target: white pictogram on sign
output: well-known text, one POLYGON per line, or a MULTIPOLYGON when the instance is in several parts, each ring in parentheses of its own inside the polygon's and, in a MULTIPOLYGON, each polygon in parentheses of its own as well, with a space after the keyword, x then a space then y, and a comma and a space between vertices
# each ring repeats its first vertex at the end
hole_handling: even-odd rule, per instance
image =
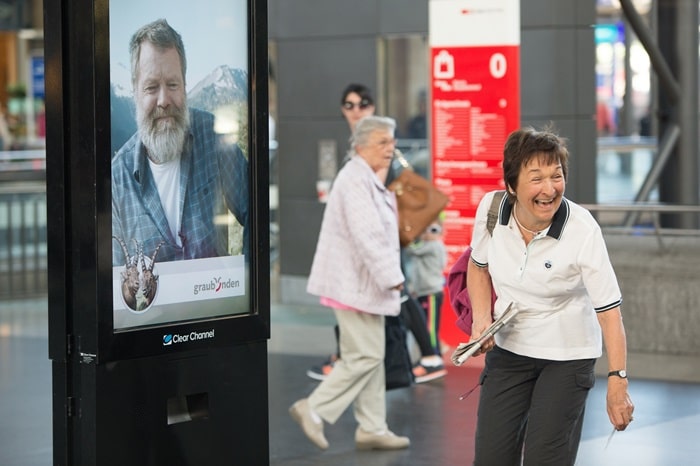
POLYGON ((436 56, 434 60, 434 69, 433 73, 435 79, 450 79, 454 78, 454 58, 449 52, 445 50, 441 50, 436 56))

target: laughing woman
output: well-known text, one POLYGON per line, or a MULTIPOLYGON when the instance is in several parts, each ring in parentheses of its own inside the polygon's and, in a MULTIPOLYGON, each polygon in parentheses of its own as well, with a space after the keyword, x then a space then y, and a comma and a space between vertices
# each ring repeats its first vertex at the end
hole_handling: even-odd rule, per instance
POLYGON ((599 225, 588 211, 564 197, 569 154, 563 140, 554 133, 527 128, 513 132, 507 139, 504 150, 503 173, 507 194, 499 207, 499 217, 491 236, 487 230, 487 213, 494 193, 485 194, 476 213, 467 283, 474 314, 472 336, 477 339, 492 322, 491 303, 492 285, 498 297, 493 314, 498 318, 511 302, 518 312, 510 323, 484 345, 480 351, 487 354, 482 375, 476 437, 475 465, 512 466, 574 465, 580 439, 586 398, 595 381, 594 366, 605 342, 609 371, 607 393, 607 410, 610 421, 617 430, 624 430, 632 420, 634 407, 629 396, 626 372, 626 340, 620 308, 622 297, 599 225))

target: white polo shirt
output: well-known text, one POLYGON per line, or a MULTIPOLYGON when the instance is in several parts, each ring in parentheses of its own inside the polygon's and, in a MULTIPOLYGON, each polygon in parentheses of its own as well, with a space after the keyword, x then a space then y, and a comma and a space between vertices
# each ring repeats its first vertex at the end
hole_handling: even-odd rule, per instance
POLYGON ((512 301, 519 313, 495 337, 497 345, 514 353, 539 359, 566 360, 597 358, 602 354, 602 337, 596 314, 621 305, 622 297, 600 228, 588 210, 564 198, 549 228, 541 232, 526 246, 517 225, 512 218, 512 207, 505 196, 499 210, 499 218, 491 237, 486 228, 487 214, 494 192, 485 194, 477 210, 471 245, 473 249, 471 259, 479 267, 488 266, 496 294, 495 316, 499 317, 512 301))

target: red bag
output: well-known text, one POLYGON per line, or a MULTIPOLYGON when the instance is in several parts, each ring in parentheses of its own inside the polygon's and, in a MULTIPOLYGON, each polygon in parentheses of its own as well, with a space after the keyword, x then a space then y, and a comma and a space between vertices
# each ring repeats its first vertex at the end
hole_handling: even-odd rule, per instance
MULTIPOLYGON (((452 307, 457 315, 456 325, 461 330, 468 335, 471 335, 471 331, 473 319, 471 304, 466 284, 468 263, 469 263, 471 254, 471 246, 467 248, 452 267, 448 275, 447 280, 448 293, 452 307)), ((496 296, 492 288, 492 312, 496 296)))
MULTIPOLYGON (((451 268, 447 278, 447 285, 450 302, 457 316, 456 324, 458 328, 471 337, 471 330, 473 319, 472 309, 466 283, 468 266, 471 254, 471 246, 467 248, 451 268)), ((494 196, 488 212, 487 227, 490 235, 492 233, 498 218, 498 211, 505 193, 504 191, 499 191, 494 196)), ((495 293, 492 286, 492 312, 496 297, 495 293)))

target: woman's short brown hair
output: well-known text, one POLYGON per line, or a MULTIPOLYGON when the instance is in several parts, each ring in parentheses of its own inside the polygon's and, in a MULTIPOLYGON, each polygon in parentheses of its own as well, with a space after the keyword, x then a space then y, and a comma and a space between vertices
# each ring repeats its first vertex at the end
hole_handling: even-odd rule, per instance
POLYGON ((538 131, 531 127, 524 127, 513 132, 509 135, 504 146, 503 174, 509 198, 514 202, 514 197, 510 192, 510 188, 515 189, 521 169, 535 157, 542 157, 543 162, 548 164, 555 163, 561 164, 565 181, 568 175, 568 164, 569 154, 566 144, 566 140, 557 135, 552 129, 548 128, 538 131))

